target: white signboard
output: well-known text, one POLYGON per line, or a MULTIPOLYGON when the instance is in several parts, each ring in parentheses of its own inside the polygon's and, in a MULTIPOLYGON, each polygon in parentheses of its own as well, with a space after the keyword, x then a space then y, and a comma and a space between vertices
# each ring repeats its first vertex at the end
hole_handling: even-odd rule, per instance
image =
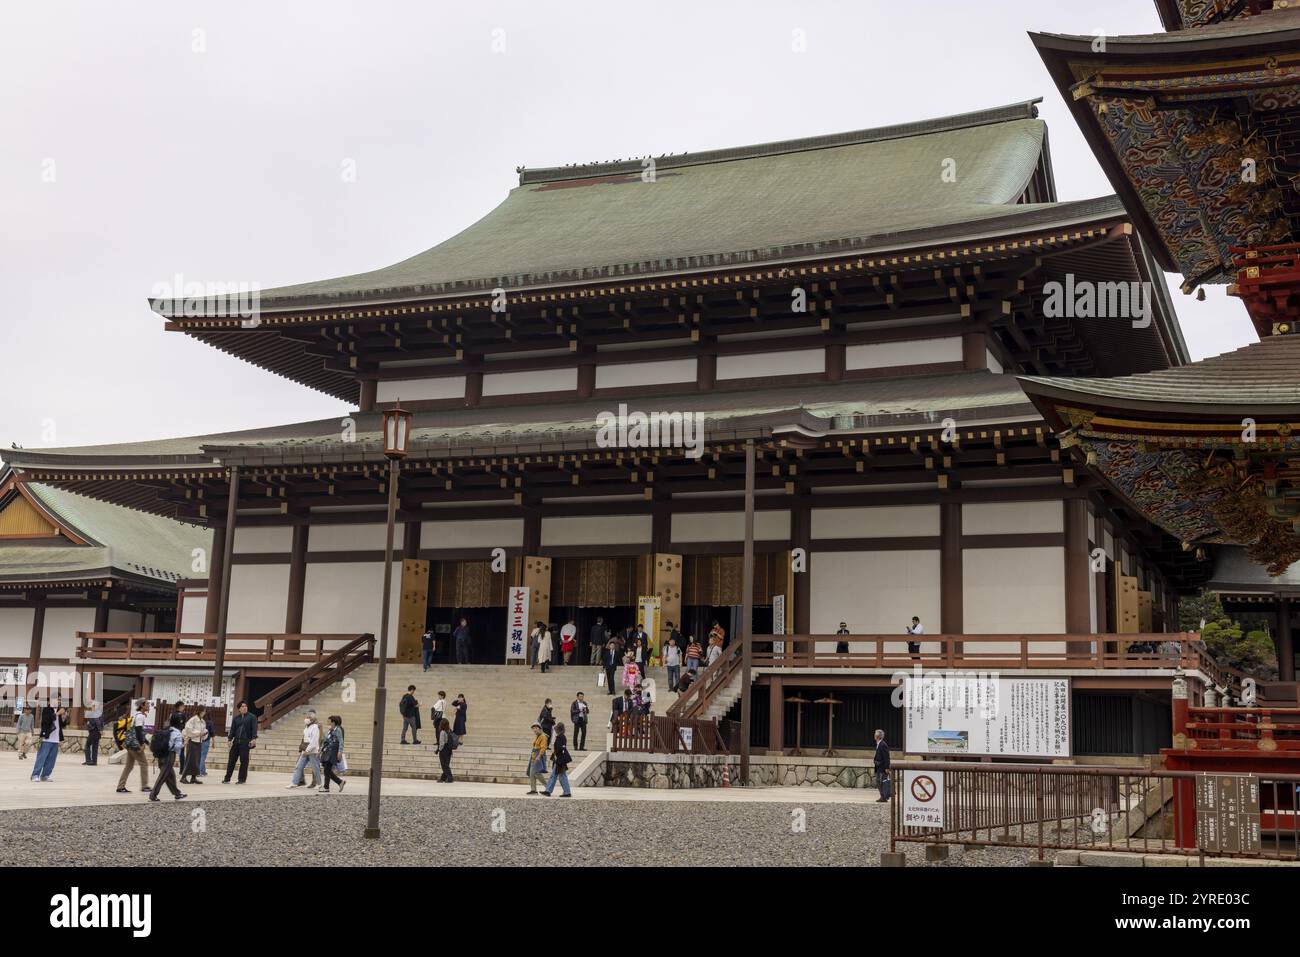
POLYGON ((943 796, 944 774, 938 771, 903 771, 902 792, 899 796, 902 807, 902 824, 911 827, 943 829, 944 825, 943 796))
MULTIPOLYGON (((785 624, 786 606, 785 595, 773 595, 772 601, 773 617, 772 635, 777 636, 786 634, 785 624)), ((785 641, 773 641, 773 652, 779 655, 785 653, 785 641)))
POLYGON ((1070 683, 1068 678, 1011 678, 968 672, 913 673, 904 677, 902 685, 906 752, 929 755, 966 755, 1016 757, 1063 758, 1071 756, 1070 709, 1070 683))
POLYGON ((507 662, 514 660, 526 661, 526 647, 529 630, 529 618, 530 588, 526 586, 513 586, 509 588, 507 603, 507 633, 506 656, 507 662))
POLYGON ((688 753, 692 752, 693 736, 693 728, 683 727, 679 729, 679 735, 684 751, 688 753))

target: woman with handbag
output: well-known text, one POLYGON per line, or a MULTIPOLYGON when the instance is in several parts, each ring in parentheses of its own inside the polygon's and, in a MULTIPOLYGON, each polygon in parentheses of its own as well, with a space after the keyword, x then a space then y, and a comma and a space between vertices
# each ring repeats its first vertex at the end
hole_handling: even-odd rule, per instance
POLYGON ((439 721, 437 735, 437 741, 438 753, 442 772, 438 780, 442 783, 455 783, 450 764, 452 752, 454 748, 454 740, 450 724, 445 718, 439 721))
POLYGON ((570 784, 567 775, 567 768, 571 762, 571 756, 568 750, 564 723, 556 723, 555 728, 552 756, 552 769, 547 787, 542 793, 550 797, 558 778, 563 790, 561 797, 571 797, 570 784))
POLYGON ((453 703, 455 714, 452 730, 459 738, 464 738, 466 734, 467 701, 463 693, 459 693, 456 699, 453 703))
POLYGON ((344 735, 341 716, 332 715, 328 718, 330 726, 321 749, 320 757, 322 765, 323 777, 323 786, 319 789, 319 793, 329 793, 331 780, 337 783, 339 793, 343 790, 345 783, 335 772, 335 767, 341 758, 344 739, 344 735))
POLYGON ((208 737, 206 714, 206 709, 200 706, 186 719, 182 733, 185 748, 184 757, 184 765, 181 772, 180 783, 199 784, 198 777, 201 764, 203 743, 208 737))

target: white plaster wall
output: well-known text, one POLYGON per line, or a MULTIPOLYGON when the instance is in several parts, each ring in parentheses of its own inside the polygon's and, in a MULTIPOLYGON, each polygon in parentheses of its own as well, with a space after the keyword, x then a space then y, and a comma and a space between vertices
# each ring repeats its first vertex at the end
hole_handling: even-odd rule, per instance
POLYGON ((268 565, 263 564, 247 565, 235 564, 231 578, 227 628, 228 633, 283 633, 286 622, 290 565, 286 564, 268 565))
POLYGON ((989 371, 999 374, 1004 373, 1004 368, 992 352, 986 349, 986 361, 989 371))
POLYGON ((78 643, 76 631, 93 631, 95 612, 94 608, 47 608, 45 615, 41 654, 42 658, 70 659, 75 655, 78 643))
POLYGON ((763 353, 743 355, 721 355, 717 357, 716 376, 718 380, 817 373, 825 372, 825 353, 823 349, 813 349, 785 352, 763 353))
MULTIPOLYGON (((926 550, 863 552, 813 552, 811 556, 811 603, 810 626, 813 634, 835 634, 840 621, 845 621, 850 632, 858 634, 898 634, 900 640, 885 642, 885 651, 906 653, 905 629, 913 615, 919 616, 928 631, 938 631, 940 616, 940 551, 926 550)), ((850 651, 868 653, 876 651, 876 642, 850 642, 850 651)), ((817 642, 817 652, 834 653, 836 642, 817 642)), ((923 646, 923 650, 935 650, 938 646, 923 646)))
MULTIPOLYGON (((1063 547, 963 549, 963 624, 965 634, 1065 634, 1065 551, 1063 547)), ((981 643, 970 646, 972 651, 995 652, 1015 652, 1020 646, 1014 643, 981 643)), ((1044 642, 1031 645, 1031 651, 1062 651, 1064 642, 1044 642)))
POLYGON ((940 509, 937 505, 837 508, 813 508, 811 514, 811 538, 816 539, 898 537, 935 536, 940 534, 940 509))
POLYGON ((140 628, 140 614, 119 609, 110 609, 108 616, 107 627, 108 632, 120 633, 125 632, 138 632, 140 628))
MULTIPOLYGON (((303 632, 309 634, 374 634, 378 639, 381 619, 380 595, 383 575, 383 562, 366 563, 308 563, 306 575, 303 620, 303 632)), ((401 582, 401 563, 395 561, 392 574, 389 638, 390 655, 395 651, 401 582)))
POLYGON ((201 597, 187 597, 182 608, 182 618, 178 624, 179 630, 183 633, 203 633, 204 630, 208 597, 205 595, 201 597))
POLYGON ((599 389, 663 384, 695 381, 697 376, 697 360, 693 357, 688 359, 677 359, 651 362, 598 365, 596 369, 595 387, 599 389))
POLYGON ((31 639, 34 616, 34 608, 0 608, 0 658, 19 658, 25 661, 31 650, 31 639))
POLYGON ((653 516, 649 515, 626 515, 622 516, 578 516, 543 518, 541 526, 541 543, 543 547, 558 546, 634 544, 649 544, 652 539, 653 516))
MULTIPOLYGON (((386 525, 381 522, 372 524, 313 525, 309 534, 308 545, 309 552, 377 550, 381 551, 385 548, 386 525)), ((394 549, 402 548, 404 535, 404 524, 398 522, 394 531, 394 549)))
MULTIPOLYGON (((725 542, 742 542, 744 538, 744 511, 734 512, 696 513, 676 513, 672 515, 671 528, 671 538, 674 543, 725 542)), ((790 515, 788 511, 764 510, 755 512, 754 533, 755 540, 788 540, 790 536, 790 515)))
POLYGON ((520 547, 523 543, 524 519, 487 519, 485 520, 430 521, 422 522, 420 544, 422 549, 520 547))
POLYGON ((577 367, 556 369, 495 373, 491 373, 483 375, 483 396, 490 396, 539 393, 577 390, 577 367))
POLYGON ((846 370, 898 367, 956 361, 962 361, 963 355, 961 336, 932 339, 853 345, 846 347, 846 370))
POLYGON ((1058 500, 996 503, 967 503, 962 506, 962 535, 1044 533, 1060 533, 1064 531, 1063 516, 1063 504, 1058 500))
POLYGON ((460 398, 464 396, 466 385, 466 376, 446 376, 430 378, 399 380, 379 380, 376 385, 376 401, 381 402, 432 400, 460 398))
POLYGON ((292 548, 292 526, 282 527, 262 527, 236 528, 234 539, 234 554, 289 553, 292 548))

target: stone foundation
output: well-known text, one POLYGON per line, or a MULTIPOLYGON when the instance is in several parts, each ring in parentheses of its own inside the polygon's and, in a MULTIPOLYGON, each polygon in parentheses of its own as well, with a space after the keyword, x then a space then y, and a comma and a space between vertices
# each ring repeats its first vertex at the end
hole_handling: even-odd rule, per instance
MULTIPOLYGON (((720 756, 650 754, 629 752, 613 752, 606 756, 603 778, 594 776, 587 786, 631 787, 681 789, 690 788, 713 788, 722 786, 722 769, 725 761, 732 786, 739 786, 739 757, 734 755, 720 756)), ((753 755, 750 764, 750 778, 752 786, 875 788, 875 779, 872 765, 859 758, 794 757, 776 755, 753 755)))
MULTIPOLYGON (((61 744, 60 753, 75 753, 79 754, 84 752, 87 733, 84 729, 64 729, 64 739, 61 744)), ((0 730, 0 751, 17 751, 18 732, 10 727, 9 729, 0 730)), ((100 758, 106 757, 113 751, 111 734, 103 733, 100 739, 100 758)), ((39 749, 40 743, 39 734, 33 733, 31 746, 28 753, 32 755, 39 749)))

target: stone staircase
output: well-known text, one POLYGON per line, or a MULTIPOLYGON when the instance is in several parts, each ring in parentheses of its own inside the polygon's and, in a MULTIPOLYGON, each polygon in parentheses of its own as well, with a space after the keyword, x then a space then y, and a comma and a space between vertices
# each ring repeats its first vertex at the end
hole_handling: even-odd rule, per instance
MULTIPOLYGON (((566 725, 576 766, 586 754, 575 749, 568 708, 578 691, 583 691, 591 707, 586 751, 606 750, 611 698, 596 683, 597 666, 576 665, 556 667, 544 674, 519 665, 435 665, 426 674, 419 664, 389 664, 387 671, 388 714, 385 722, 384 776, 437 779, 441 774, 429 712, 440 690, 447 691, 448 703, 462 692, 468 701, 467 733, 451 761, 456 780, 526 784, 525 772, 531 744, 531 726, 547 696, 553 700, 555 718, 566 725), (410 684, 415 684, 422 718, 421 745, 400 745, 401 718, 397 710, 398 702, 410 684)), ((335 684, 260 732, 249 766, 254 769, 291 771, 297 760, 304 713, 314 707, 324 728, 331 713, 341 716, 345 733, 345 751, 351 775, 369 770, 377 665, 372 663, 360 667, 348 677, 355 679, 355 700, 343 702, 344 683, 335 684)), ((655 713, 664 714, 677 696, 668 692, 666 670, 651 668, 648 677, 655 682, 655 713)), ((218 746, 217 765, 224 771, 224 750, 218 746)))

